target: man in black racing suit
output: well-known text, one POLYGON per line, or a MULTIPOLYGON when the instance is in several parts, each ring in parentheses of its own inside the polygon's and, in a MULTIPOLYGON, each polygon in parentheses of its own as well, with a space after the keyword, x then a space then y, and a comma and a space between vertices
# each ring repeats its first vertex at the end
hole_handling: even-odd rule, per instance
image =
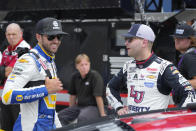
POLYGON ((117 75, 112 78, 109 82, 106 91, 107 98, 109 103, 116 111, 118 115, 123 115, 128 113, 149 111, 152 110, 167 108, 169 103, 169 96, 172 91, 174 102, 180 106, 186 106, 186 104, 196 101, 195 97, 195 93, 189 82, 181 75, 177 69, 172 63, 157 56, 151 51, 153 43, 155 37, 154 33, 150 27, 143 24, 134 24, 128 32, 128 33, 123 35, 125 38, 125 44, 128 51, 128 55, 131 57, 129 61, 124 64, 124 66, 117 75), (120 95, 119 88, 121 84, 127 86, 128 94, 127 101, 127 105, 123 105, 120 99, 120 95))

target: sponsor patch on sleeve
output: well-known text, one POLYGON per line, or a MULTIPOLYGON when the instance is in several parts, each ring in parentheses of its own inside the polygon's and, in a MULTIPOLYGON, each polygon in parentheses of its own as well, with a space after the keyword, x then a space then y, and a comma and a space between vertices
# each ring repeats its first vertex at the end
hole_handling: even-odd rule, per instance
POLYGON ((173 76, 174 74, 178 74, 179 72, 177 69, 173 71, 172 72, 173 76))
POLYGON ((21 95, 17 95, 16 97, 16 101, 22 101, 23 100, 23 96, 21 95))
POLYGON ((20 64, 21 63, 28 63, 30 62, 23 58, 18 60, 20 64))
POLYGON ((16 76, 17 75, 13 74, 9 77, 10 80, 14 80, 16 76))
POLYGON ((189 90, 193 90, 194 89, 190 86, 186 86, 185 89, 185 91, 189 90))

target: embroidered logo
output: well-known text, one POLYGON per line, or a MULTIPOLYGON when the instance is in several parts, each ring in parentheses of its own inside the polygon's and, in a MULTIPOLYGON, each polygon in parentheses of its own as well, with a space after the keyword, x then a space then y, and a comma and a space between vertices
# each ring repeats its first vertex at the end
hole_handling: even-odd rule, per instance
POLYGON ((144 92, 142 91, 135 91, 134 88, 136 87, 132 86, 129 88, 131 88, 130 93, 130 97, 133 97, 134 98, 134 102, 139 103, 141 103, 143 100, 144 96, 144 92))
POLYGON ((53 29, 60 29, 59 25, 57 21, 53 21, 53 29))

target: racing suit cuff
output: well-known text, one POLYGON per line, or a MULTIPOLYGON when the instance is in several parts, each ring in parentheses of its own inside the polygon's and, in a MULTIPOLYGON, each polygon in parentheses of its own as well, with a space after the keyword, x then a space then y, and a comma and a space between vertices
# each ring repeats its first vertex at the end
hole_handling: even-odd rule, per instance
POLYGON ((47 89, 45 85, 44 90, 44 92, 45 96, 49 96, 47 95, 49 94, 47 89))
POLYGON ((124 107, 121 106, 117 108, 116 107, 116 112, 117 112, 124 107))
POLYGON ((114 107, 115 110, 117 110, 117 108, 122 107, 124 106, 119 102, 118 102, 116 103, 115 103, 113 107, 114 107))
POLYGON ((188 105, 186 104, 195 103, 196 101, 196 93, 193 91, 189 91, 187 96, 185 100, 182 100, 183 104, 180 103, 180 104, 182 107, 186 107, 188 105))

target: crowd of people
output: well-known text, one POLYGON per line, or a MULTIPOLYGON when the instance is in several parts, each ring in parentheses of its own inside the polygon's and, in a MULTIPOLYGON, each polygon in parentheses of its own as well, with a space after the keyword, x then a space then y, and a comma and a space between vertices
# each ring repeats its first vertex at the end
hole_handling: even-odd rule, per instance
POLYGON ((171 92, 173 100, 176 106, 184 107, 189 103, 196 102, 195 90, 196 88, 196 71, 195 67, 196 59, 196 50, 194 41, 196 34, 192 27, 188 25, 178 25, 173 35, 176 50, 179 51, 179 59, 177 59, 177 63, 173 63, 159 57, 152 51, 153 43, 156 37, 150 26, 143 24, 133 24, 127 33, 121 35, 125 40, 125 44, 128 54, 132 59, 126 62, 120 71, 108 82, 107 86, 104 86, 103 77, 96 71, 91 68, 90 57, 84 53, 77 55, 75 59, 75 68, 78 70, 72 74, 70 85, 68 92, 70 94, 69 107, 57 112, 55 108, 56 104, 56 93, 63 89, 63 84, 57 75, 57 71, 55 61, 55 54, 61 44, 63 36, 69 35, 62 30, 61 22, 55 18, 47 17, 37 22, 35 30, 36 33, 37 45, 31 49, 30 45, 23 39, 23 33, 21 28, 17 23, 12 23, 7 26, 5 34, 9 45, 2 53, 2 58, 0 64, 0 80, 4 83, 4 87, 2 95, 1 110, 1 130, 12 131, 25 130, 23 131, 36 130, 42 130, 46 131, 55 129, 73 123, 77 123, 86 122, 98 119, 102 117, 106 117, 111 109, 118 115, 122 115, 130 113, 150 111, 150 110, 163 109, 168 107, 171 92), (121 100, 119 87, 123 85, 128 88, 128 94, 126 106, 121 100))

